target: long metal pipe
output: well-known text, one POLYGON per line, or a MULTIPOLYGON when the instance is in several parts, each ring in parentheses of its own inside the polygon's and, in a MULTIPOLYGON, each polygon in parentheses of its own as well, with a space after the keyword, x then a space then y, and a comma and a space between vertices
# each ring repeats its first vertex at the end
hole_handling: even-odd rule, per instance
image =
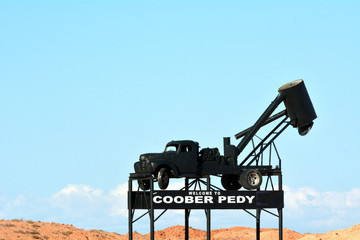
POLYGON ((254 136, 259 129, 261 128, 269 117, 278 106, 285 98, 285 94, 283 93, 281 91, 264 112, 257 121, 246 134, 237 147, 238 151, 238 155, 241 153, 254 136))
MULTIPOLYGON (((284 110, 280 112, 276 114, 275 114, 267 119, 262 126, 264 126, 286 115, 286 110, 284 110)), ((252 127, 250 127, 236 134, 235 137, 237 140, 242 137, 250 130, 251 130, 252 127)))

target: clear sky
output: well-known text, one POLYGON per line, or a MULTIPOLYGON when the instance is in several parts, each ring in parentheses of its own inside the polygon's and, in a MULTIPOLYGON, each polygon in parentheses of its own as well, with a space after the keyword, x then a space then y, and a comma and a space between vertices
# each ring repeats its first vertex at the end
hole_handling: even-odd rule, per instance
MULTIPOLYGON (((283 161, 284 182, 286 186, 284 226, 302 232, 320 232, 352 226, 359 223, 360 208, 359 163, 358 151, 360 127, 359 103, 360 1, 0 1, 0 218, 7 219, 21 218, 35 220, 61 222, 88 229, 101 229, 125 234, 127 230, 126 190, 129 173, 133 171, 133 164, 143 152, 161 152, 168 141, 179 139, 194 139, 203 147, 217 147, 222 151, 222 138, 229 135, 235 144, 234 134, 252 125, 275 97, 280 86, 293 80, 304 79, 318 116, 310 133, 302 138, 290 127, 276 142, 283 161)), ((241 212, 235 216, 226 211, 214 212, 213 228, 237 226, 256 226, 241 212)), ((183 223, 183 215, 177 215, 158 221, 157 229, 183 223)), ((196 213, 191 220, 192 227, 205 228, 205 216, 196 213)), ((147 221, 134 227, 137 231, 148 232, 147 221)), ((265 226, 276 227, 272 219, 264 222, 265 226)))

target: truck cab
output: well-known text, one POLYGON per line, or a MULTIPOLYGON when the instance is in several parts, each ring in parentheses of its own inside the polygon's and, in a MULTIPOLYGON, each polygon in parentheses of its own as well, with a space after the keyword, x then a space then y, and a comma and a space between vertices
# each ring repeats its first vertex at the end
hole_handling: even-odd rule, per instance
POLYGON ((199 146, 197 142, 186 140, 181 141, 172 141, 167 144, 164 151, 165 154, 170 154, 172 162, 176 167, 178 171, 178 175, 183 176, 194 176, 194 170, 198 168, 199 146))
MULTIPOLYGON (((149 173, 157 177, 160 189, 164 189, 167 187, 169 178, 172 177, 178 178, 179 177, 199 177, 199 146, 198 142, 193 141, 189 140, 182 140, 178 141, 172 141, 167 144, 163 153, 148 153, 140 155, 139 161, 134 164, 135 173, 149 173)), ((141 189, 147 189, 147 182, 141 181, 143 182, 139 182, 141 189)))

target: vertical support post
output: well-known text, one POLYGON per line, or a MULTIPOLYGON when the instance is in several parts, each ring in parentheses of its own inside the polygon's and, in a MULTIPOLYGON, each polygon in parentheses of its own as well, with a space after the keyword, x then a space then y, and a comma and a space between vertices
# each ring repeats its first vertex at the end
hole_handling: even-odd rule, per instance
POLYGON ((150 179, 150 226, 151 238, 149 239, 153 240, 155 239, 154 232, 154 211, 153 200, 153 196, 154 184, 153 179, 150 179))
MULTIPOLYGON (((189 240, 189 219, 190 211, 189 209, 185 209, 185 240, 189 240)), ((189 179, 187 178, 185 178, 185 190, 188 191, 189 189, 189 179)))
MULTIPOLYGON (((282 210, 284 209, 280 208, 278 209, 279 215, 279 240, 283 240, 283 214, 282 210)), ((282 185, 282 173, 280 173, 279 178, 279 191, 282 191, 283 190, 282 185)), ((281 159, 280 162, 281 164, 281 159)), ((280 168, 281 170, 281 167, 280 168)))
MULTIPOLYGON (((206 211, 207 227, 207 240, 211 240, 211 213, 210 209, 207 209, 206 211)), ((207 178, 207 190, 209 191, 211 190, 210 187, 211 186, 210 181, 210 175, 208 175, 207 178)))
POLYGON ((256 209, 256 240, 260 240, 260 219, 261 209, 256 209))
MULTIPOLYGON (((279 222, 279 240, 283 240, 283 210, 281 207, 279 210, 278 208, 279 222)), ((280 173, 279 178, 279 191, 283 191, 282 184, 282 173, 280 173)))
POLYGON ((283 210, 281 207, 279 210, 278 208, 279 222, 279 240, 283 240, 283 210))
POLYGON ((132 195, 132 180, 133 179, 129 178, 128 185, 128 220, 129 236, 129 240, 133 240, 133 216, 132 195))

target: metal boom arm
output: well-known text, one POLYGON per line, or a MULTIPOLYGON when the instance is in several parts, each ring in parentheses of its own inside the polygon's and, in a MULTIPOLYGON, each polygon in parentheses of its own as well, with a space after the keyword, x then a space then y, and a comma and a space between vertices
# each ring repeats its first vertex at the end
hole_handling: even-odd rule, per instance
POLYGON ((285 94, 281 92, 278 95, 268 107, 253 126, 248 130, 246 134, 237 147, 238 151, 239 151, 238 154, 240 154, 255 135, 258 130, 263 126, 270 116, 278 106, 285 98, 285 94))
MULTIPOLYGON (((264 126, 284 116, 286 116, 286 110, 284 110, 278 113, 273 115, 266 120, 262 126, 264 126)), ((251 127, 248 128, 236 134, 235 137, 237 140, 244 136, 247 132, 251 130, 251 127)))

